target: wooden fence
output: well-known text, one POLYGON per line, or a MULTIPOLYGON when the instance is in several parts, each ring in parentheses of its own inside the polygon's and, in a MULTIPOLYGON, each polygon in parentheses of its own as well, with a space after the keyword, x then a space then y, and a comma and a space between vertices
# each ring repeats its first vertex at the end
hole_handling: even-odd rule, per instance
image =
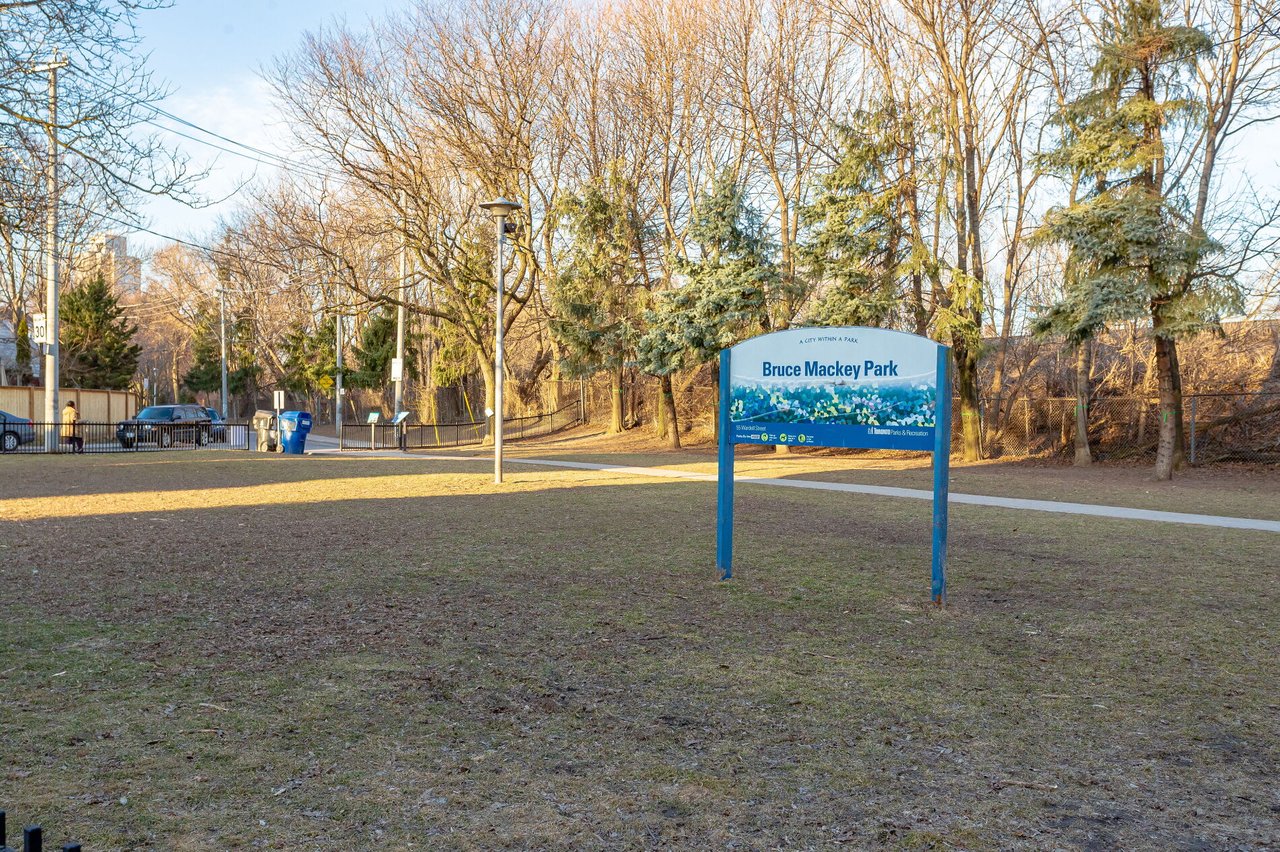
MULTIPOLYGON (((59 399, 60 409, 68 401, 74 401, 82 420, 111 423, 132 417, 138 410, 139 406, 137 395, 130 391, 125 391, 61 388, 59 399)), ((0 386, 0 409, 14 416, 39 421, 44 421, 44 388, 35 387, 0 386)))

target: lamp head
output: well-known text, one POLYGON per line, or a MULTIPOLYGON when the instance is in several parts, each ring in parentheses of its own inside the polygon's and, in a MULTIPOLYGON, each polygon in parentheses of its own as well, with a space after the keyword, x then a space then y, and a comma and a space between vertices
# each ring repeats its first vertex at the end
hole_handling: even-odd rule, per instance
POLYGON ((517 202, 509 200, 503 197, 500 197, 491 201, 480 203, 479 207, 487 211, 495 218, 505 218, 515 211, 522 209, 522 205, 517 202))

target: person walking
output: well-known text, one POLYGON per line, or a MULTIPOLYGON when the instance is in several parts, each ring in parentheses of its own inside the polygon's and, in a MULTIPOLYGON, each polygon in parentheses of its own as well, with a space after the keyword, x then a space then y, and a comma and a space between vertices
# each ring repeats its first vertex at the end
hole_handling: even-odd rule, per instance
POLYGON ((63 443, 71 445, 73 453, 84 454, 84 439, 78 435, 78 423, 81 419, 73 401, 68 401, 61 414, 61 435, 63 443))

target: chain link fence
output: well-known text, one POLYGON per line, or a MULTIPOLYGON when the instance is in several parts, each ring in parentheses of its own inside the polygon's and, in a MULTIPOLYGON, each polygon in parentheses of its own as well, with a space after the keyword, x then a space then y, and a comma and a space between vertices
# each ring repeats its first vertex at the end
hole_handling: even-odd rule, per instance
MULTIPOLYGON (((1221 462, 1280 463, 1280 393, 1185 394, 1184 398, 1184 427, 1188 460, 1191 464, 1221 462)), ((1075 398, 1033 398, 982 399, 980 408, 983 455, 989 458, 1071 455, 1074 451, 1077 402, 1075 398)), ((1159 429, 1159 408, 1156 400, 1138 397, 1103 397, 1092 400, 1087 410, 1089 445, 1095 460, 1154 459, 1159 429)), ((958 435, 962 423, 958 410, 953 428, 958 435)))

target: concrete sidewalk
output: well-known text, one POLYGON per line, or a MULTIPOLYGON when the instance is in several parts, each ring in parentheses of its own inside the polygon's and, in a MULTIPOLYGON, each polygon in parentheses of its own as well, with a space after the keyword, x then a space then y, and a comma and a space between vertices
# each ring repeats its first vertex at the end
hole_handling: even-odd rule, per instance
MULTIPOLYGON (((1205 526, 1280 533, 1280 521, 1152 510, 1115 506, 968 494, 951 492, 948 503, 1030 511, 1092 516, 1116 519, 1205 526)), ((929 490, 796 479, 764 478, 736 474, 734 482, 793 488, 830 491, 909 499, 932 500, 933 494, 929 490)), ((560 460, 507 457, 506 463, 606 472, 646 477, 715 482, 716 474, 675 470, 666 468, 630 466, 560 460)), ((417 459, 427 461, 473 461, 492 462, 489 456, 447 456, 391 451, 343 453, 350 457, 417 459)), ((331 439, 333 448, 317 448, 316 455, 339 454, 336 440, 331 439)))

